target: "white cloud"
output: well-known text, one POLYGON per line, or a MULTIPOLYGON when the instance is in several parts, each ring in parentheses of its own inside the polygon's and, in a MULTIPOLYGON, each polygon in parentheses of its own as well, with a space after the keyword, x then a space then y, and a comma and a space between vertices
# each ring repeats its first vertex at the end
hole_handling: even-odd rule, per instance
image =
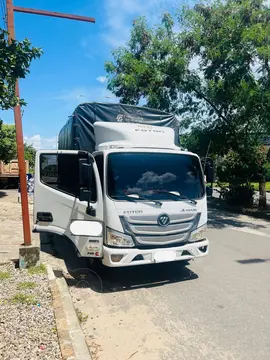
POLYGON ((107 30, 103 35, 103 40, 109 45, 114 48, 125 44, 129 37, 132 21, 140 16, 145 16, 148 20, 150 25, 158 23, 163 13, 167 11, 172 12, 179 6, 179 1, 175 0, 105 0, 105 23, 107 30))
POLYGON ((97 81, 101 83, 105 83, 107 81, 107 77, 105 76, 98 76, 96 79, 97 81))
POLYGON ((55 99, 63 101, 70 112, 72 112, 75 108, 77 106, 81 103, 88 102, 118 102, 118 100, 103 84, 98 86, 94 86, 90 88, 82 87, 76 87, 72 89, 63 91, 60 95, 56 96, 55 99))
POLYGON ((53 137, 42 137, 41 135, 37 134, 29 137, 25 135, 24 140, 27 144, 32 145, 33 145, 34 148, 38 150, 43 149, 56 149, 57 147, 57 136, 53 137))
POLYGON ((65 90, 59 95, 55 96, 56 101, 57 100, 61 100, 65 102, 69 102, 75 104, 75 106, 84 101, 92 101, 88 97, 89 90, 84 87, 75 87, 69 90, 65 90))

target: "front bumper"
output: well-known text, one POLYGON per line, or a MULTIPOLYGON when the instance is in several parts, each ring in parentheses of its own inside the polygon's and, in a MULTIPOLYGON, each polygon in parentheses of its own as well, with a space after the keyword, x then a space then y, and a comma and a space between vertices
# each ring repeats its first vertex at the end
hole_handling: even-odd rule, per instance
POLYGON ((140 265, 151 264, 159 262, 177 261, 184 260, 189 260, 195 258, 206 256, 208 253, 209 242, 208 239, 204 239, 193 243, 186 243, 185 245, 169 248, 155 249, 151 249, 145 250, 134 248, 126 248, 128 249, 120 248, 109 248, 103 245, 103 257, 102 262, 105 266, 112 267, 122 267, 140 265), (162 253, 160 257, 155 254, 162 252, 173 256, 173 260, 166 260, 162 261, 162 253), (112 260, 112 256, 123 256, 120 261, 116 262, 112 260), (157 258, 159 259, 157 262, 157 258))

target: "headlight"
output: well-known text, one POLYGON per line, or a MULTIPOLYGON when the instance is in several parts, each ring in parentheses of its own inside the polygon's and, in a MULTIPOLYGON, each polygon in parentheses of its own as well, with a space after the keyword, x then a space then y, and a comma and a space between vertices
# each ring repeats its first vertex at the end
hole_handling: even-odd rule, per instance
POLYGON ((205 238, 205 234, 207 227, 205 224, 204 226, 202 226, 191 232, 191 233, 189 241, 192 242, 193 242, 204 239, 205 238))
POLYGON ((123 233, 118 232, 113 230, 109 228, 107 228, 107 235, 106 244, 110 246, 125 247, 134 247, 134 243, 132 237, 123 233))

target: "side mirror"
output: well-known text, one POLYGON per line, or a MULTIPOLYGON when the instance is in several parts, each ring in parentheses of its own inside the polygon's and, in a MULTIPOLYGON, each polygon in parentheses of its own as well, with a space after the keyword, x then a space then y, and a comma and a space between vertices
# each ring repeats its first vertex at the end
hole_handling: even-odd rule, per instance
POLYGON ((214 181, 215 175, 214 168, 214 164, 213 159, 208 157, 209 158, 203 158, 201 159, 203 170, 204 168, 204 174, 207 183, 213 183, 214 181))
POLYGON ((207 183, 213 183, 214 181, 214 171, 213 167, 209 164, 206 164, 205 173, 207 183))

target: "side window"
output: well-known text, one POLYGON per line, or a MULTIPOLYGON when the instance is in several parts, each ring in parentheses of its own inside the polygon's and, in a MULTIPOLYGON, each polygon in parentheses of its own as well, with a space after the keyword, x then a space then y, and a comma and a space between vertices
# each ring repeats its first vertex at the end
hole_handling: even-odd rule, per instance
MULTIPOLYGON (((42 154, 40 157, 40 178, 41 182, 48 186, 75 197, 78 196, 80 188, 79 183, 79 158, 78 154, 42 154)), ((94 173, 93 175, 92 194, 91 199, 92 203, 97 201, 96 183, 94 173)))
POLYGON ((98 168, 101 184, 103 192, 104 190, 104 155, 102 154, 98 154, 95 156, 95 160, 98 168))

